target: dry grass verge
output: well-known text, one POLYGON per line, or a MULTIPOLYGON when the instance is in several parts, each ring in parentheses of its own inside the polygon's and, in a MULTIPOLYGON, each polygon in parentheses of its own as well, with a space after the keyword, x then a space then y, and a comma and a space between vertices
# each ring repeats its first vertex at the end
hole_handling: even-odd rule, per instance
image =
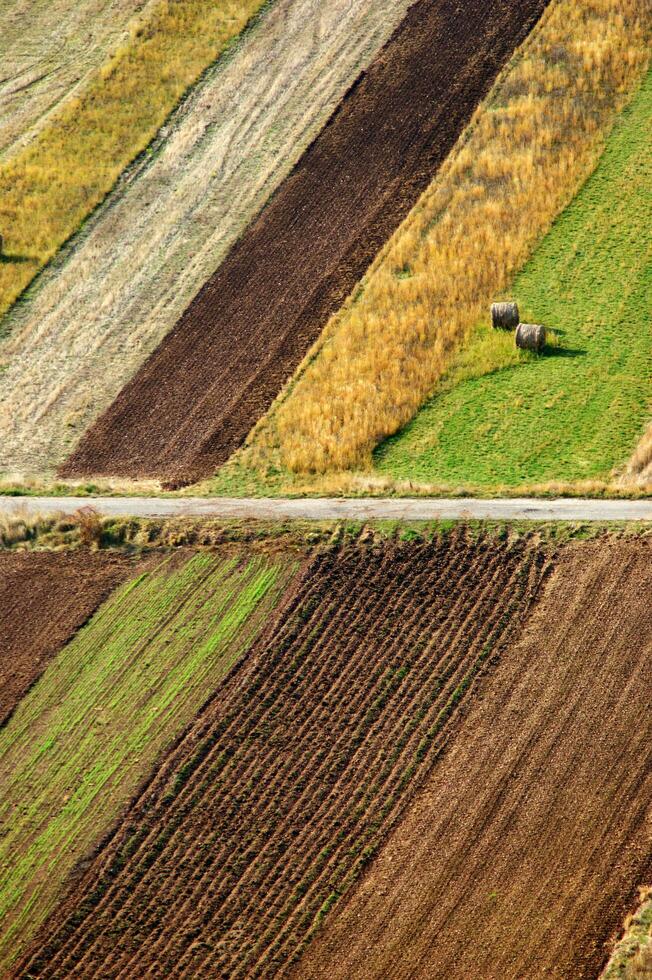
POLYGON ((264 0, 222 0, 218 5, 211 0, 161 0, 146 20, 133 23, 130 41, 105 63, 76 97, 66 102, 35 138, 25 148, 0 165, 0 231, 5 237, 5 257, 0 264, 0 314, 4 313, 32 279, 112 187, 120 172, 146 147, 182 95, 261 7, 264 0))
POLYGON ((626 484, 636 484, 643 485, 652 483, 652 422, 644 434, 629 462, 622 480, 626 484))
POLYGON ((331 322, 269 417, 254 432, 249 459, 257 467, 279 462, 295 472, 320 472, 368 465, 372 447, 406 423, 444 376, 452 355, 464 342, 493 299, 501 298, 539 240, 594 167, 618 110, 625 104, 647 64, 648 24, 644 0, 556 0, 498 81, 443 170, 374 263, 358 290, 331 322))

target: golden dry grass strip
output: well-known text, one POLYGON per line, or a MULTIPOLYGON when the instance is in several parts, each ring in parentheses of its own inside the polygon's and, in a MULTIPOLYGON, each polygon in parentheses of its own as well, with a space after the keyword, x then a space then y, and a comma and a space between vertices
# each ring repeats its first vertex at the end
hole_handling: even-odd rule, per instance
POLYGON ((0 262, 0 315, 4 313, 49 259, 109 191, 124 168, 144 150, 182 95, 264 4, 261 0, 161 0, 147 20, 133 22, 129 42, 95 73, 77 97, 68 101, 29 145, 0 165, 0 233, 5 237, 5 253, 0 262))
POLYGON ((443 378, 453 355, 485 313, 490 302, 503 296, 536 244, 594 168, 617 113, 627 101, 646 68, 649 14, 645 0, 554 0, 542 20, 506 68, 437 178, 375 261, 361 285, 329 325, 267 417, 252 433, 246 461, 259 468, 280 463, 294 472, 322 472, 367 466, 373 446, 405 424, 443 378))
POLYGON ((623 483, 628 484, 638 484, 643 485, 652 483, 652 422, 645 432, 628 463, 623 479, 623 483))

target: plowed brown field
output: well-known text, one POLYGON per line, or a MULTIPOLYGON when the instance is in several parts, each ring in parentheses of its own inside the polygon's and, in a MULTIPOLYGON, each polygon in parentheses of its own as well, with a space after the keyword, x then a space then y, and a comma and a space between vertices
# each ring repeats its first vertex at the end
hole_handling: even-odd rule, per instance
POLYGON ((182 484, 210 474, 241 444, 253 424, 263 414, 332 314, 355 286, 377 251, 425 189, 514 48, 525 38, 547 3, 542 0, 419 0, 274 198, 195 299, 172 332, 83 439, 61 471, 66 476, 85 474, 160 478, 171 484, 182 484))
POLYGON ((612 546, 585 546, 569 551, 550 581, 521 641, 505 654, 480 697, 475 699, 458 735, 360 887, 298 966, 297 978, 445 978, 451 980, 596 979, 609 952, 604 943, 619 933, 624 912, 636 903, 636 885, 649 881, 652 857, 652 546, 622 543, 612 546))
POLYGON ((19 701, 45 668, 47 663, 83 624, 116 586, 135 571, 135 562, 129 559, 106 553, 93 554, 88 552, 62 553, 35 552, 25 553, 0 553, 0 725, 5 722, 19 701))
POLYGON ((498 651, 528 611, 548 564, 542 552, 524 543, 467 542, 460 533, 448 543, 360 548, 318 555, 292 598, 283 623, 263 639, 227 680, 124 819, 114 838, 90 867, 62 910, 57 911, 22 975, 45 977, 247 977, 275 975, 297 956, 329 909, 356 879, 403 808, 415 785, 433 766, 476 674, 498 651))

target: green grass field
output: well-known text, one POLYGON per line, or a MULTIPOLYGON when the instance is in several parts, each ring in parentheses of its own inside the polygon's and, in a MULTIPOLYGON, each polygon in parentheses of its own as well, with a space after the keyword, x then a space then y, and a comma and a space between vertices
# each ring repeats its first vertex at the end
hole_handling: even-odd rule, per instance
POLYGON ((406 428, 377 448, 374 459, 378 471, 391 477, 444 485, 483 487, 605 478, 631 454, 651 415, 652 327, 652 275, 650 262, 652 239, 652 155, 648 146, 652 119, 652 72, 648 74, 639 92, 618 120, 596 171, 558 220, 512 288, 525 322, 541 322, 556 332, 557 344, 540 357, 515 351, 512 335, 502 335, 481 324, 442 386, 406 428))
POLYGON ((73 867, 102 839, 154 766, 155 761, 189 723, 240 654, 244 652, 265 623, 296 566, 293 561, 256 558, 246 562, 197 553, 194 557, 166 561, 115 592, 81 632, 62 650, 20 705, 0 735, 0 822, 4 830, 0 844, 0 971, 3 975, 61 895, 73 867))

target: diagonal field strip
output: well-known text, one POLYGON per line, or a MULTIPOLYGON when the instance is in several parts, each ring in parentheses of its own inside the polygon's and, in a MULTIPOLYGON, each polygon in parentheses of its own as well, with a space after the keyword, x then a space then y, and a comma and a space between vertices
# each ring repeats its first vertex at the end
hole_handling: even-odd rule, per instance
POLYGON ((555 499, 519 498, 492 499, 470 498, 445 499, 441 498, 303 498, 281 499, 248 498, 66 497, 22 497, 0 496, 0 513, 10 518, 45 517, 72 513, 81 507, 90 505, 103 517, 178 518, 218 518, 228 520, 406 520, 500 520, 634 522, 652 522, 652 499, 632 500, 611 500, 584 498, 559 498, 555 499))
POLYGON ((103 62, 112 46, 120 43, 129 21, 155 0, 33 0, 3 0, 0 11, 0 155, 26 136, 86 78, 91 70, 103 62))
POLYGON ((213 472, 245 438, 252 425, 262 415, 322 329, 330 314, 339 307, 378 251, 426 187, 516 46, 526 37, 546 6, 545 0, 469 0, 464 6, 452 0, 418 0, 372 65, 256 222, 250 227, 159 348, 85 437, 61 471, 65 475, 94 474, 159 477, 172 484, 188 483, 213 472))
POLYGON ((296 568, 296 559, 180 554, 124 585, 100 609, 84 629, 59 654, 21 703, 0 735, 0 969, 3 975, 57 900, 73 867, 106 835, 134 793, 149 776, 157 757, 172 744, 227 672, 264 626, 296 568))
POLYGON ((328 924, 293 975, 304 980, 405 980, 422 977, 456 980, 595 980, 608 957, 608 946, 652 869, 652 622, 652 549, 648 540, 575 544, 561 555, 520 640, 507 650, 475 699, 447 754, 427 781, 350 902, 328 924))
MULTIPOLYGON (((510 60, 431 184, 319 337, 266 416, 255 426, 244 450, 216 477, 218 486, 236 479, 255 480, 267 470, 285 485, 313 473, 370 468, 372 448, 406 424, 429 397, 454 383, 450 373, 488 373, 506 351, 516 363, 520 356, 508 332, 500 337, 487 326, 489 305, 498 298, 522 298, 511 291, 513 278, 594 168, 619 111, 635 96, 649 59, 650 6, 643 0, 553 0, 538 24, 510 60)), ((486 412, 478 410, 479 432, 464 448, 481 454, 493 434, 481 428, 486 412)), ((534 441, 528 432, 527 443, 534 448, 551 430, 539 423, 534 441)), ((537 302, 531 309, 520 308, 525 317, 544 317, 537 302)), ((578 313, 570 297, 564 295, 566 317, 578 313)), ((549 277, 551 292, 561 295, 555 271, 549 277)), ((509 408, 512 420, 521 419, 517 402, 509 408)), ((631 344, 639 331, 629 331, 631 344)))
POLYGON ((596 170, 550 230, 511 287, 526 322, 541 322, 558 333, 559 344, 538 357, 516 355, 512 340, 507 351, 499 349, 483 367, 481 355, 474 366, 473 350, 496 342, 489 327, 476 332, 462 356, 469 369, 450 369, 443 393, 439 391, 401 432, 380 446, 375 455, 375 470, 395 478, 456 486, 490 487, 606 479, 629 456, 652 412, 652 327, 649 316, 652 302, 652 157, 649 146, 652 129, 652 71, 648 71, 633 99, 616 121, 596 170))
POLYGON ((43 472, 60 464, 84 430, 103 412, 175 323, 243 230, 290 171, 349 88, 399 22, 411 0, 332 0, 327 5, 314 0, 276 0, 229 54, 221 58, 166 126, 154 150, 125 175, 113 194, 34 286, 28 298, 2 320, 8 334, 0 348, 0 471, 43 472))
POLYGON ((143 18, 130 23, 129 36, 86 81, 71 100, 65 100, 24 146, 0 161, 0 213, 5 245, 0 263, 0 314, 7 311, 112 190, 128 165, 150 149, 150 144, 180 100, 260 12, 265 0, 156 0, 143 18))

